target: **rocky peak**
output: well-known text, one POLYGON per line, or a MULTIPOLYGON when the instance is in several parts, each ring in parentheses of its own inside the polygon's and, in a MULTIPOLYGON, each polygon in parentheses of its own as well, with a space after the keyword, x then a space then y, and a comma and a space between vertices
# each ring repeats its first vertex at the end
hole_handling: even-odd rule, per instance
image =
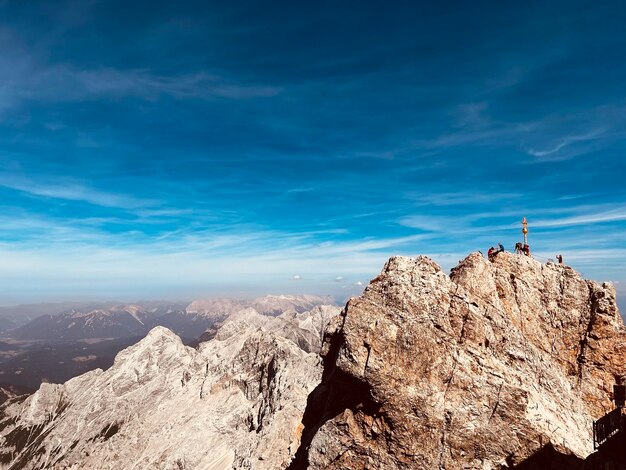
POLYGON ((429 258, 392 257, 360 297, 351 299, 328 333, 324 344, 325 364, 323 381, 310 398, 304 421, 303 443, 292 468, 457 468, 496 469, 516 466, 549 446, 558 454, 580 459, 592 452, 591 423, 611 407, 609 390, 617 376, 626 373, 626 332, 615 302, 615 290, 611 285, 586 281, 570 267, 550 263, 543 264, 524 256, 501 252, 491 263, 478 253, 472 253, 447 275, 429 258))
POLYGON ((319 354, 311 351, 319 344, 320 331, 312 336, 310 328, 302 329, 298 325, 304 317, 314 325, 325 324, 332 313, 327 307, 288 318, 274 318, 260 315, 254 311, 244 312, 222 327, 229 332, 203 343, 196 349, 184 346, 178 336, 163 327, 154 327, 143 340, 119 353, 112 367, 105 371, 98 369, 74 378, 63 384, 43 384, 36 393, 25 399, 13 399, 0 407, 0 468, 43 469, 81 468, 114 469, 127 468, 198 469, 225 470, 235 468, 273 469, 286 467, 298 448, 302 429, 301 421, 308 395, 320 381, 322 371, 319 354))

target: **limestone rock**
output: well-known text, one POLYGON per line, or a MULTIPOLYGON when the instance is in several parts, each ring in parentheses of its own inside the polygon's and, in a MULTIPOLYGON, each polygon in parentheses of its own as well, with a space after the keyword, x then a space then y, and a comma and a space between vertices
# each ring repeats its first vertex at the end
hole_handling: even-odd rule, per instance
POLYGON ((322 382, 312 394, 304 418, 303 443, 291 468, 331 469, 498 469, 516 466, 549 447, 567 457, 566 462, 586 457, 592 450, 591 422, 612 408, 609 391, 617 376, 626 374, 626 330, 617 309, 613 285, 583 280, 572 268, 551 263, 542 264, 530 258, 508 253, 498 254, 493 263, 474 252, 447 275, 430 258, 393 257, 360 297, 351 299, 329 329, 324 344, 325 366, 322 382))
POLYGON ((0 468, 23 469, 113 469, 130 468, 153 469, 273 469, 287 466, 298 448, 302 429, 301 421, 308 395, 320 381, 322 370, 319 354, 323 326, 339 308, 319 307, 313 311, 277 319, 253 312, 224 325, 223 333, 195 349, 184 346, 179 338, 165 327, 155 327, 142 341, 118 354, 112 367, 105 371, 95 370, 60 385, 46 384, 24 401, 10 401, 0 409, 0 468))

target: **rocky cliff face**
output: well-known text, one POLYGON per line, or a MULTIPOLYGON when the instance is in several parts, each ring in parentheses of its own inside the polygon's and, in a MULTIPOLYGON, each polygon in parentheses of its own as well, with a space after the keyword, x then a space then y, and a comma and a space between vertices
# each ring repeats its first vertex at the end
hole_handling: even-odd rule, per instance
POLYGON ((37 392, 23 402, 14 401, 0 409, 0 468, 21 469, 110 469, 131 468, 154 469, 221 469, 242 468, 273 469, 286 467, 298 448, 302 429, 301 420, 308 395, 320 381, 322 370, 319 353, 324 327, 340 309, 333 307, 318 307, 313 311, 300 314, 292 313, 276 318, 261 315, 253 310, 240 312, 221 328, 212 340, 200 345, 198 350, 184 346, 178 337, 164 327, 154 328, 142 341, 118 354, 112 367, 106 371, 98 369, 75 378, 62 385, 43 384, 37 392))
MULTIPOLYGON (((571 268, 553 264, 543 265, 529 258, 503 252, 491 263, 477 253, 467 257, 447 276, 430 258, 392 258, 360 297, 351 299, 329 332, 324 345, 325 365, 323 380, 311 396, 304 418, 303 443, 291 468, 333 469, 501 469, 535 461, 548 449, 561 458, 558 468, 571 468, 592 451, 591 422, 611 408, 610 389, 616 377, 626 372, 626 331, 615 302, 614 287, 584 280, 571 268)), ((530 468, 546 468, 536 463, 530 468)))

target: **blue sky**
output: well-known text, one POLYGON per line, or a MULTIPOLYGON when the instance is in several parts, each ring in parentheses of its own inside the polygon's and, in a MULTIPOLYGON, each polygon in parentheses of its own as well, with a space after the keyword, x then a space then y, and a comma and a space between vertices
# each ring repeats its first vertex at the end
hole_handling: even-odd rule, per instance
POLYGON ((358 293, 391 254, 428 254, 448 269, 469 252, 503 242, 509 249, 520 238, 519 220, 529 218, 531 247, 541 260, 562 252, 566 262, 590 278, 615 281, 619 292, 626 288, 626 190, 624 186, 626 135, 626 9, 613 2, 244 2, 0 1, 0 303, 83 298, 186 298, 217 294, 242 295, 269 292, 327 293, 341 297, 358 293))

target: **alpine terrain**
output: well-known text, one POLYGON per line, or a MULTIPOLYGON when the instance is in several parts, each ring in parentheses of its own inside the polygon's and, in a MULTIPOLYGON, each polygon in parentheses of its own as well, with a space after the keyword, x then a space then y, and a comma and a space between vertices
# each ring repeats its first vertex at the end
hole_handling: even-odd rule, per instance
POLYGON ((164 327, 153 328, 143 340, 118 354, 111 369, 92 371, 60 385, 44 384, 30 398, 11 398, 0 412, 0 468, 11 469, 132 469, 237 469, 241 468, 382 469, 430 469, 581 468, 586 457, 593 452, 592 422, 612 408, 610 391, 615 381, 626 374, 626 329, 617 309, 613 285, 585 280, 570 267, 552 263, 542 264, 527 256, 499 253, 492 262, 473 252, 448 274, 429 258, 392 257, 360 297, 350 299, 339 316, 336 307, 321 306, 271 317, 246 307, 215 325, 196 349, 184 346, 176 335, 164 327))
POLYGON ((0 424, 1 432, 0 468, 54 469, 71 468, 95 469, 148 468, 170 469, 281 468, 288 464, 298 448, 302 417, 308 396, 321 378, 322 369, 318 354, 326 325, 339 309, 333 306, 318 306, 308 313, 287 313, 276 318, 262 315, 251 309, 238 312, 222 327, 212 340, 201 344, 197 350, 183 345, 179 337, 164 327, 156 327, 140 342, 118 354, 112 367, 105 371, 96 369, 60 385, 43 384, 37 392, 24 401, 10 401, 5 406, 0 424))

